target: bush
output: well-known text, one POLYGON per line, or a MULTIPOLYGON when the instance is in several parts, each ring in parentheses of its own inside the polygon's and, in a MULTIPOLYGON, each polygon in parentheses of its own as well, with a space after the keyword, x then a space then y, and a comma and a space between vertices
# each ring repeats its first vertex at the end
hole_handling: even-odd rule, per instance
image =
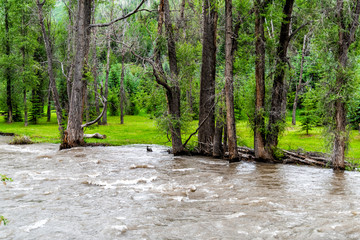
POLYGON ((15 136, 11 142, 9 144, 15 145, 19 145, 32 144, 33 143, 31 139, 27 136, 15 136))

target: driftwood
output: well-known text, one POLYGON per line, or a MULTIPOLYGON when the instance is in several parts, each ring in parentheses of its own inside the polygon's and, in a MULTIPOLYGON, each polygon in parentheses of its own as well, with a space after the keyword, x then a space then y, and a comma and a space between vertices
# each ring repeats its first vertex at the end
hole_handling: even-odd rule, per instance
POLYGON ((15 136, 15 134, 14 133, 10 133, 0 132, 0 136, 15 136))
POLYGON ((90 138, 105 139, 106 137, 106 135, 98 134, 100 133, 96 133, 94 134, 84 134, 84 138, 90 138))
MULTIPOLYGON (((309 165, 314 166, 325 167, 329 167, 329 168, 333 167, 330 155, 322 153, 310 152, 304 152, 306 153, 283 150, 283 157, 275 163, 292 164, 309 165)), ((262 161, 255 158, 255 154, 253 149, 246 147, 238 147, 239 156, 241 160, 250 161, 262 161)), ((357 167, 347 161, 344 165, 352 169, 357 167)), ((226 152, 224 157, 228 156, 228 152, 226 152)))

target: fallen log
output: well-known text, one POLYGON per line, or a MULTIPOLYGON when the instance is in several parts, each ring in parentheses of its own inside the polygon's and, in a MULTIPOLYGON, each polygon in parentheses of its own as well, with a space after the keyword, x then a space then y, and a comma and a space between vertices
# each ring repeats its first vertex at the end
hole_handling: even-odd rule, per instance
POLYGON ((15 136, 15 134, 13 133, 0 132, 0 136, 15 136))
MULTIPOLYGON (((329 155, 322 153, 317 153, 309 152, 303 153, 295 152, 284 150, 282 150, 282 151, 284 155, 281 161, 275 161, 276 163, 291 164, 296 164, 316 166, 323 167, 332 167, 332 163, 331 160, 330 155, 329 155)), ((246 147, 239 147, 238 150, 239 155, 241 159, 247 161, 251 161, 256 160, 255 157, 254 150, 250 148, 246 147)), ((354 169, 357 167, 352 164, 346 161, 345 162, 345 166, 350 168, 348 169, 354 169)))
POLYGON ((105 139, 106 137, 106 135, 98 134, 100 133, 96 133, 94 134, 84 134, 84 138, 90 138, 105 139))

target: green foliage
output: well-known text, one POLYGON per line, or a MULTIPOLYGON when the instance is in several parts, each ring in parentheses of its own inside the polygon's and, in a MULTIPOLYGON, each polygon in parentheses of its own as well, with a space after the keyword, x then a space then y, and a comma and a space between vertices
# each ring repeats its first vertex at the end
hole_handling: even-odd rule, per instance
POLYGON ((0 226, 3 222, 4 225, 7 225, 8 221, 4 216, 0 216, 0 226))
POLYGON ((119 105, 119 99, 117 95, 111 91, 109 92, 108 101, 108 109, 110 113, 110 116, 116 116, 118 115, 119 105))
MULTIPOLYGON (((12 182, 13 180, 13 179, 6 176, 7 175, 0 174, 0 180, 5 186, 6 184, 6 182, 12 182)), ((0 215, 0 226, 3 222, 4 225, 7 225, 8 221, 5 217, 0 215)))
POLYGON ((318 111, 317 98, 313 90, 310 89, 307 93, 303 95, 303 101, 304 109, 302 112, 301 125, 301 129, 302 131, 306 131, 306 134, 309 135, 309 131, 315 126, 319 124, 320 120, 319 116, 318 115, 318 111))

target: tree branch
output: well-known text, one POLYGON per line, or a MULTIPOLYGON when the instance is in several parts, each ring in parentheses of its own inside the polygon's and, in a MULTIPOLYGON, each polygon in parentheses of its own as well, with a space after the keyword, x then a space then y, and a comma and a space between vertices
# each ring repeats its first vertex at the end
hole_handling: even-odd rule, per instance
POLYGON ((349 31, 349 45, 355 41, 355 36, 356 30, 359 24, 360 5, 360 0, 357 0, 356 9, 355 7, 353 22, 351 24, 349 31))
POLYGON ((89 28, 98 27, 106 27, 111 25, 119 21, 127 18, 131 16, 139 11, 147 11, 145 10, 140 10, 141 6, 146 2, 146 0, 142 0, 140 4, 139 4, 135 10, 123 16, 111 21, 112 22, 101 24, 91 24, 90 23, 89 28))
POLYGON ((190 140, 199 130, 210 116, 210 114, 214 111, 216 104, 217 106, 218 101, 218 99, 211 109, 208 114, 199 125, 197 129, 190 135, 183 145, 183 148, 185 148, 187 144, 190 140))
POLYGON ((292 38, 303 28, 310 23, 312 23, 312 21, 308 22, 306 22, 296 29, 289 37, 289 40, 290 42, 292 38))
MULTIPOLYGON (((104 114, 106 110, 106 109, 107 108, 103 107, 102 113, 94 120, 90 122, 86 123, 82 125, 81 124, 81 128, 89 127, 90 126, 98 122, 104 114)), ((102 95, 100 99, 100 96, 99 98, 103 105, 105 105, 105 104, 107 101, 108 100, 104 97, 102 95)))

